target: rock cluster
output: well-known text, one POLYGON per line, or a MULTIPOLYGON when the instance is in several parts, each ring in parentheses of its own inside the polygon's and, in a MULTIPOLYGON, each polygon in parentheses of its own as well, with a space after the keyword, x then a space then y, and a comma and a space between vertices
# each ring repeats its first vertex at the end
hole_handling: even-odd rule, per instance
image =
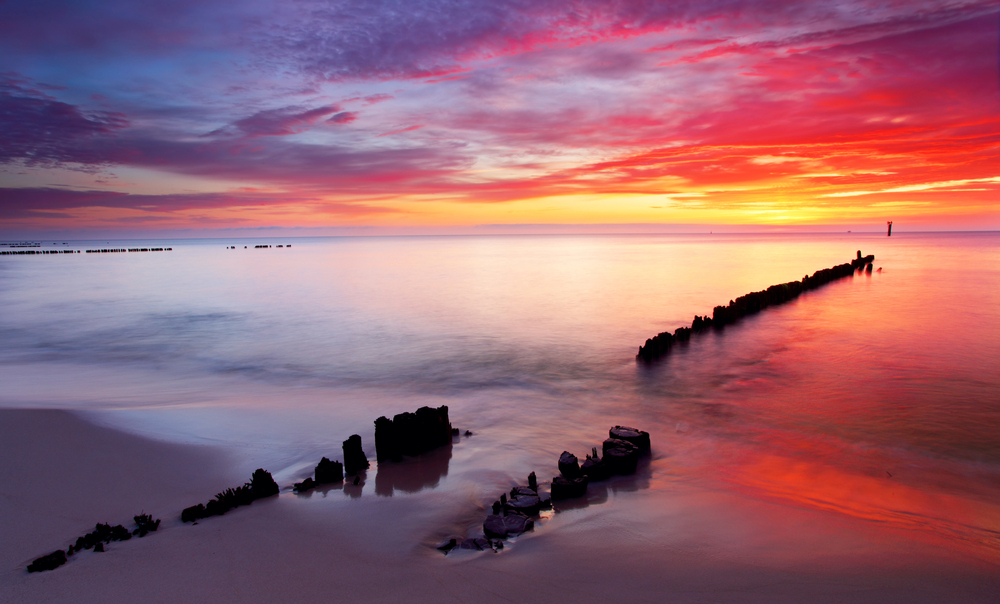
POLYGON ((441 543, 436 547, 446 554, 453 549, 473 549, 481 551, 490 550, 497 552, 503 550, 503 540, 534 529, 534 518, 538 517, 541 510, 551 509, 551 500, 540 495, 535 474, 532 472, 528 477, 528 485, 513 487, 509 493, 504 493, 492 504, 492 513, 488 515, 483 524, 484 537, 475 537, 462 540, 452 538, 441 543))
POLYGON ((483 523, 484 536, 464 539, 452 538, 440 543, 437 548, 446 554, 456 548, 500 551, 503 547, 503 540, 531 531, 542 510, 551 509, 553 501, 569 499, 585 496, 589 483, 605 480, 614 475, 626 475, 636 473, 639 457, 650 454, 650 438, 647 432, 629 427, 616 425, 609 430, 609 438, 603 442, 603 458, 598 455, 596 446, 581 465, 575 455, 567 451, 561 453, 558 460, 559 475, 551 480, 549 498, 540 491, 535 473, 529 473, 527 486, 515 486, 492 504, 491 512, 483 523))
POLYGON ((137 527, 132 533, 122 525, 113 525, 99 523, 95 525, 95 530, 80 537, 64 551, 58 550, 34 560, 26 569, 29 573, 55 569, 67 562, 67 557, 86 549, 92 549, 96 552, 105 552, 104 545, 116 541, 125 541, 130 539, 134 534, 141 538, 149 532, 156 531, 160 523, 159 519, 154 520, 151 515, 143 513, 133 517, 137 527))
POLYGON ((856 259, 851 262, 820 270, 811 275, 804 276, 802 280, 775 285, 761 291, 750 293, 730 301, 728 305, 714 307, 712 316, 695 316, 691 327, 681 327, 673 332, 663 332, 646 340, 645 344, 639 347, 636 359, 648 363, 669 354, 674 345, 688 342, 692 335, 704 332, 711 328, 720 330, 746 316, 758 313, 767 307, 783 304, 795 299, 803 292, 815 289, 835 280, 853 275, 856 270, 872 270, 873 255, 862 257, 859 250, 856 259))
POLYGON ((578 464, 578 458, 565 450, 559 457, 558 466, 561 475, 553 478, 551 484, 551 500, 558 500, 576 498, 585 495, 589 483, 604 480, 613 475, 627 475, 635 473, 640 456, 650 454, 650 440, 648 432, 625 426, 615 426, 609 430, 609 438, 602 443, 602 457, 598 456, 596 446, 582 464, 578 464))
POLYGON ((280 489, 269 472, 259 468, 253 474, 250 481, 239 487, 228 489, 216 495, 215 499, 211 500, 206 504, 200 504, 186 508, 182 511, 181 518, 182 522, 193 522, 206 517, 224 514, 232 508, 250 504, 255 500, 278 494, 280 489))
MULTIPOLYGON (((451 427, 447 405, 438 408, 422 407, 415 412, 396 415, 392 421, 382 416, 376 422, 376 443, 379 459, 399 460, 403 455, 414 456, 451 443, 453 436, 458 436, 459 431, 451 427)), ((270 473, 261 468, 253 473, 250 481, 241 486, 227 489, 205 504, 199 504, 184 509, 181 513, 182 522, 192 522, 212 516, 221 515, 236 507, 250 504, 255 500, 279 494, 280 489, 270 473)), ((54 569, 66 562, 66 557, 84 548, 100 552, 104 551, 104 544, 116 540, 128 540, 134 535, 141 537, 158 529, 160 521, 144 513, 133 517, 137 527, 132 533, 120 525, 114 526, 98 524, 94 532, 79 538, 67 551, 59 550, 35 560, 28 567, 29 572, 54 569)), ((364 452, 360 435, 355 434, 343 442, 344 463, 323 457, 314 469, 314 476, 294 485, 293 491, 301 493, 320 485, 343 482, 345 475, 355 476, 353 484, 358 485, 360 481, 359 473, 369 468, 370 464, 364 452)), ((483 539, 455 544, 455 546, 477 549, 502 547, 501 543, 483 539)), ((531 523, 509 521, 512 531, 531 523)), ((466 436, 471 436, 472 432, 466 431, 466 436)), ((523 503, 523 499, 511 505, 523 503)))
POLYGON ((387 460, 400 461, 403 455, 416 456, 436 448, 451 444, 454 431, 448 418, 448 406, 435 407, 420 407, 415 413, 406 412, 394 416, 391 420, 383 416, 375 420, 375 441, 377 461, 382 462, 387 460))

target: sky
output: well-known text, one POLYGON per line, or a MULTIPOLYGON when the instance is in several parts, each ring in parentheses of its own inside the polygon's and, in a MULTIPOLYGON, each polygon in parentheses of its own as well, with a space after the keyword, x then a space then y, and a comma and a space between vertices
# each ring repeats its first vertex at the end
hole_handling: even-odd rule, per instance
POLYGON ((1000 2, 928 0, 691 0, 75 0, 0 0, 0 236, 294 234, 582 231, 884 229, 888 219, 899 230, 1000 230, 1000 2))

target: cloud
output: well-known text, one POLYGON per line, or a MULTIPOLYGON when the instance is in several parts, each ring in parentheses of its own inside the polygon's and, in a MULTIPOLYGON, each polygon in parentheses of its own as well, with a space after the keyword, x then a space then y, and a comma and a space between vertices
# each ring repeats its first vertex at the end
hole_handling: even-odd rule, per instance
POLYGON ((341 124, 345 124, 353 122, 357 119, 359 113, 355 112, 344 111, 335 114, 326 121, 329 123, 341 124))
MULTIPOLYGON (((852 197, 886 193, 915 192, 932 190, 945 188, 950 189, 964 185, 974 183, 1000 183, 1000 177, 987 177, 989 178, 966 179, 936 182, 913 184, 877 190, 847 191, 825 194, 820 197, 852 197)), ((975 191, 984 191, 990 189, 968 189, 975 191)))
MULTIPOLYGON (((168 175, 177 174, 256 187, 262 191, 192 198, 156 196, 153 205, 234 208, 246 200, 286 197, 305 203, 310 195, 420 197, 479 204, 571 195, 662 195, 665 188, 683 195, 723 188, 731 192, 697 198, 704 208, 720 207, 718 198, 780 190, 782 200, 797 197, 847 204, 852 196, 932 183, 993 178, 1000 155, 1000 120, 996 111, 996 2, 876 1, 707 0, 703 2, 635 0, 299 0, 289 3, 253 0, 244 3, 95 0, 72 2, 10 0, 0 4, 0 55, 27 74, 61 74, 46 85, 10 73, 0 80, 0 169, 64 167, 91 169, 140 168, 168 175), (417 136, 391 136, 421 128, 417 136)), ((121 201, 107 193, 85 192, 99 207, 136 209, 136 195, 121 201)), ((26 202, 24 212, 62 212, 66 210, 26 202)), ((37 170, 29 175, 35 184, 56 181, 37 170)))
POLYGON ((133 221, 166 220, 170 218, 168 214, 217 209, 236 209, 250 207, 309 205, 325 213, 357 216, 395 212, 399 210, 362 203, 330 202, 318 196, 304 196, 296 193, 264 194, 230 193, 209 193, 146 195, 130 194, 112 191, 86 191, 38 187, 34 188, 0 188, 0 219, 15 219, 49 217, 69 217, 68 211, 90 208, 107 208, 131 210, 151 215, 146 216, 115 217, 114 221, 133 221))
POLYGON ((300 133, 308 129, 323 118, 340 110, 336 105, 329 105, 307 110, 297 107, 288 107, 261 111, 251 116, 234 122, 233 126, 243 134, 250 137, 263 136, 283 136, 300 133))
POLYGON ((99 152, 80 154, 81 144, 94 139, 111 137, 127 126, 129 122, 122 113, 105 111, 83 111, 77 107, 51 98, 8 78, 0 82, 0 164, 18 160, 30 165, 49 165, 62 162, 78 162, 84 164, 99 164, 109 162, 111 158, 99 152))

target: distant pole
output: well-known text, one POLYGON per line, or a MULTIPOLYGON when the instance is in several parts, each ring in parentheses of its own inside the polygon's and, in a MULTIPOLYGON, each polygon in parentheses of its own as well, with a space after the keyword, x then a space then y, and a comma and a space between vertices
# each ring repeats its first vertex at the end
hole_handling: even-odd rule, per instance
POLYGON ((888 229, 887 236, 891 236, 892 225, 892 221, 887 221, 888 229))

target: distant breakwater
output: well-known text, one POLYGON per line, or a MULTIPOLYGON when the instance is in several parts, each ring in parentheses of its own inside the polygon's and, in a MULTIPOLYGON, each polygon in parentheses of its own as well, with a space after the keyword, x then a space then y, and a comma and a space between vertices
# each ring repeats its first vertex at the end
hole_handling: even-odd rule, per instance
MULTIPOLYGON (((0 255, 38 255, 61 254, 80 254, 81 250, 19 250, 17 251, 0 251, 0 255)), ((88 249, 84 253, 113 253, 146 252, 172 251, 172 248, 132 248, 88 249)))
POLYGON ((110 253, 133 252, 144 252, 167 251, 172 251, 172 248, 115 248, 111 249, 90 249, 86 250, 86 253, 110 253))
POLYGON ((818 288, 833 281, 850 276, 861 269, 871 274, 873 267, 874 255, 862 256, 860 249, 855 259, 848 263, 817 271, 811 276, 807 275, 801 280, 771 286, 765 290, 749 293, 729 302, 727 306, 716 306, 711 317, 696 315, 690 327, 681 327, 672 332, 663 332, 646 340, 645 344, 639 347, 635 360, 646 363, 650 363, 669 354, 675 345, 688 342, 693 335, 706 332, 710 329, 721 330, 727 325, 735 323, 745 316, 756 314, 768 307, 783 304, 796 299, 801 293, 818 288))
POLYGON ((0 255, 37 255, 60 254, 70 254, 81 253, 77 250, 20 250, 16 251, 0 251, 0 255))

